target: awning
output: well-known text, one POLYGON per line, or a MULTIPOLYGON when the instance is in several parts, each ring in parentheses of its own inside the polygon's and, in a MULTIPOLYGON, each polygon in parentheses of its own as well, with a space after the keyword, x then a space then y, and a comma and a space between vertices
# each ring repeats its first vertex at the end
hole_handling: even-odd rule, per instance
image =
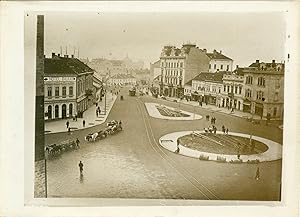
POLYGON ((244 100, 243 105, 247 105, 250 106, 251 104, 251 102, 249 101, 245 101, 244 100))

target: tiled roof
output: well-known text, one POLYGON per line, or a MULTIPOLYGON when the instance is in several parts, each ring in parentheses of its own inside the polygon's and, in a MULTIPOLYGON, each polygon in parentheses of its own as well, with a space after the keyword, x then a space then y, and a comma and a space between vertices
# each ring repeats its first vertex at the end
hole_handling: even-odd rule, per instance
POLYGON ((211 59, 221 59, 228 60, 232 60, 232 59, 226 56, 221 53, 216 51, 215 49, 213 53, 206 53, 207 56, 211 59))
POLYGON ((229 72, 223 71, 220 72, 212 73, 203 72, 199 74, 194 78, 191 80, 203 81, 220 82, 222 82, 223 75, 229 72))
POLYGON ((94 72, 94 70, 89 67, 78 59, 74 58, 58 57, 57 56, 53 58, 45 58, 44 65, 44 71, 45 75, 51 75, 55 74, 60 75, 64 74, 73 75, 79 75, 83 73, 90 72, 94 72))

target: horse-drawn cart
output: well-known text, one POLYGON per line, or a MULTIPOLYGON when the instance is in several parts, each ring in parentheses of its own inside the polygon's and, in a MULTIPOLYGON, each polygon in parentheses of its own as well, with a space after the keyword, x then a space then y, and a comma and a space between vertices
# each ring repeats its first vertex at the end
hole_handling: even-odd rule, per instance
POLYGON ((69 151, 79 148, 74 140, 66 140, 68 141, 64 141, 58 144, 51 144, 46 146, 45 148, 46 156, 49 157, 53 157, 58 156, 63 153, 61 152, 69 151))

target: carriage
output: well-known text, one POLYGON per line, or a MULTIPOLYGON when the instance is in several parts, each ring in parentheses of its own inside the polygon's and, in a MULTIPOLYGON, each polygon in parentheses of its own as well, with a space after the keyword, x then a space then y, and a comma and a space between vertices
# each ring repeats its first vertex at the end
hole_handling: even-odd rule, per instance
POLYGON ((73 150, 79 148, 74 140, 66 140, 68 141, 64 141, 59 144, 51 144, 46 146, 45 149, 46 155, 50 157, 58 156, 63 153, 61 152, 73 150))
POLYGON ((93 142, 100 139, 105 138, 108 136, 106 135, 110 135, 122 130, 122 124, 120 120, 119 122, 116 120, 112 120, 107 123, 107 127, 97 132, 91 133, 85 136, 85 140, 89 142, 93 142))

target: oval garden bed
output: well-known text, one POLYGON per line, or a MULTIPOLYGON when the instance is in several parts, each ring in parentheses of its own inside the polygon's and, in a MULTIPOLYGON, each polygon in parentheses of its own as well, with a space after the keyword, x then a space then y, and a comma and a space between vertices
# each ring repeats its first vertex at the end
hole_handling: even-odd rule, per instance
POLYGON ((224 134, 202 133, 197 133, 195 134, 190 134, 180 137, 179 140, 180 145, 182 145, 188 148, 203 152, 213 153, 217 154, 238 155, 236 154, 245 155, 249 155, 262 153, 268 151, 268 146, 262 142, 252 139, 250 144, 250 138, 241 137, 237 136, 224 134))

